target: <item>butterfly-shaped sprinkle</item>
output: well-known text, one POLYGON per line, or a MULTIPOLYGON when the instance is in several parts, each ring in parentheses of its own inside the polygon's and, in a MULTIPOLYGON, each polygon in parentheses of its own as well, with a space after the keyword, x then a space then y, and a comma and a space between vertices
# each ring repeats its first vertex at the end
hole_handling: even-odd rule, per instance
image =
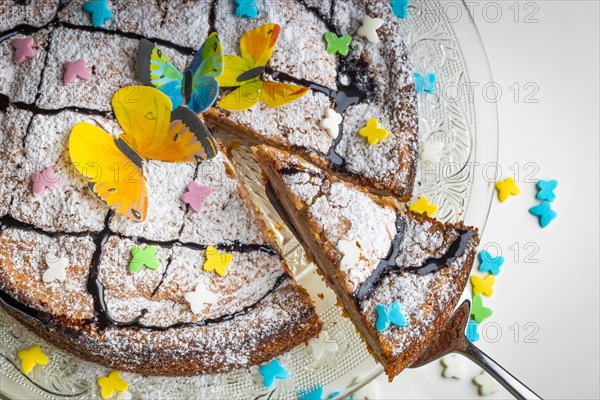
POLYGON ((105 22, 113 18, 112 12, 108 9, 106 0, 95 0, 84 3, 82 7, 84 11, 90 14, 93 27, 99 27, 105 22))
POLYGON ((77 78, 87 81, 91 78, 91 74, 87 66, 85 61, 80 59, 76 61, 65 61, 64 68, 63 83, 71 83, 75 82, 77 78))
POLYGON ((480 375, 476 376, 473 381, 478 387, 478 391, 481 396, 486 396, 497 392, 500 388, 498 382, 488 374, 486 372, 482 371, 480 375))
POLYGON ((478 341, 480 338, 480 336, 477 330, 478 330, 478 326, 477 322, 473 320, 469 320, 466 327, 465 335, 469 341, 474 342, 478 341))
POLYGON ((436 76, 433 72, 426 75, 423 75, 417 72, 414 72, 415 83, 416 87, 416 93, 434 93, 436 89, 436 76))
POLYGON ((492 314, 492 310, 484 306, 483 305, 482 299, 481 295, 474 295, 472 298, 471 315, 477 323, 481 323, 484 319, 489 318, 492 314))
POLYGON ((11 41, 11 44, 14 49, 13 62, 16 64, 20 64, 24 62, 28 59, 30 59, 34 57, 36 53, 33 48, 34 44, 34 37, 27 37, 25 38, 16 38, 11 41))
POLYGON ((359 135, 367 139, 367 140, 370 145, 374 145, 381 141, 385 139, 389 136, 389 132, 385 129, 380 127, 376 118, 370 118, 365 126, 359 130, 359 135))
POLYGON ((135 273, 144 267, 148 268, 152 270, 157 270, 159 267, 159 262, 156 256, 156 250, 155 246, 148 246, 143 249, 137 246, 135 246, 130 250, 132 258, 129 264, 129 269, 131 273, 135 273))
POLYGON ((46 255, 45 259, 48 269, 44 272, 42 276, 42 281, 47 284, 56 280, 60 281, 64 281, 66 278, 66 269, 68 265, 68 259, 63 257, 59 258, 54 255, 46 255))
POLYGON ((495 275, 489 275, 484 278, 476 275, 473 275, 469 278, 472 285, 472 290, 473 294, 482 294, 486 296, 492 296, 493 292, 493 285, 495 281, 495 275))
POLYGON ((228 252, 220 253, 216 248, 212 246, 208 246, 206 250, 206 260, 202 268, 207 271, 214 271, 223 277, 226 273, 229 265, 233 259, 233 254, 228 252))
POLYGON ((198 212, 201 210, 204 200, 213 193, 212 189, 208 186, 204 186, 192 181, 188 186, 188 191, 183 194, 181 200, 185 203, 189 204, 194 211, 198 212))
POLYGON ((498 198, 500 202, 506 201, 510 195, 516 196, 520 194, 520 189, 515 182, 513 178, 508 178, 504 180, 496 182, 495 186, 498 193, 498 198))
POLYGON ((323 395, 324 391, 322 385, 318 385, 308 391, 301 391, 299 394, 299 400, 323 400, 323 395))
POLYGON ((263 381, 266 388, 271 388, 275 383, 276 379, 286 379, 289 375, 288 371, 281 365, 279 361, 275 359, 269 363, 262 366, 259 369, 260 374, 263 376, 263 381))
POLYGON ((547 181, 543 180, 539 180, 537 183, 538 191, 537 195, 537 199, 550 202, 554 201, 556 197, 555 193, 553 192, 556 188, 558 184, 558 180, 551 180, 547 181))
POLYGON ((326 32, 324 36, 327 43, 327 47, 326 50, 328 54, 334 54, 336 53, 343 56, 347 56, 349 52, 349 47, 352 41, 352 37, 350 35, 346 34, 340 37, 336 34, 332 32, 326 32))
POLYGON ((187 302, 189 303, 192 313, 196 314, 200 314, 205 309, 207 305, 216 303, 220 297, 217 294, 209 290, 203 282, 199 282, 196 287, 194 291, 186 293, 184 297, 187 302))
POLYGON ((442 375, 446 378, 462 379, 464 374, 464 357, 457 355, 450 355, 443 357, 440 361, 444 368, 442 375))
POLYGON ((408 0, 390 0, 392 9, 393 12, 396 17, 404 19, 407 16, 408 0))
POLYGON ((350 241, 341 239, 343 240, 339 240, 336 247, 343 255, 343 257, 340 263, 340 267, 343 271, 347 272, 357 265, 360 259, 361 250, 356 241, 350 241))
POLYGON ((112 397, 115 392, 120 393, 124 392, 128 390, 128 386, 127 382, 122 379, 118 371, 113 370, 107 376, 103 376, 99 377, 97 381, 100 388, 100 393, 103 399, 108 399, 112 397))
POLYGON ((557 217, 557 213, 551 209, 551 202, 545 201, 538 205, 533 207, 528 210, 533 215, 539 217, 539 225, 543 228, 547 226, 551 221, 557 217))
POLYGON ((444 143, 435 141, 433 142, 422 142, 421 147, 420 159, 424 162, 431 164, 439 163, 440 159, 440 153, 444 147, 444 143))
POLYGON ((482 272, 486 272, 490 273, 494 275, 498 275, 500 271, 500 267, 504 264, 504 257, 501 256, 493 257, 491 255, 487 250, 481 250, 479 254, 480 262, 479 270, 482 272))
POLYGON ((321 128, 325 129, 331 138, 331 139, 335 140, 339 133, 339 125, 342 123, 343 119, 342 115, 338 113, 334 110, 329 107, 325 109, 325 118, 321 119, 320 124, 321 128))
POLYGON ((37 365, 47 365, 49 361, 47 357, 41 350, 40 345, 35 345, 31 347, 31 348, 19 351, 17 355, 21 361, 22 370, 25 374, 29 374, 33 369, 37 365))
POLYGON ((425 215, 431 216, 436 213, 438 209, 437 205, 429 202, 427 196, 421 196, 417 201, 413 203, 409 206, 409 210, 422 214, 427 214, 425 215))
POLYGON ((377 33, 377 29, 381 28, 384 24, 384 20, 379 18, 372 18, 368 15, 364 15, 362 19, 362 24, 357 33, 358 36, 364 37, 370 42, 374 44, 379 43, 379 38, 377 33))
POLYGON ((47 166, 43 171, 39 172, 34 172, 31 177, 33 185, 32 187, 32 191, 34 195, 41 195, 45 190, 50 189, 57 188, 59 185, 59 181, 57 177, 53 168, 47 166))
POLYGON ((235 12, 236 16, 241 17, 255 18, 259 15, 259 11, 256 4, 256 0, 234 0, 237 6, 235 12))
POLYGON ((312 357, 314 362, 317 363, 328 353, 335 354, 339 348, 338 343, 329 339, 329 334, 327 331, 323 330, 318 337, 311 339, 308 343, 311 350, 312 357))
POLYGON ((376 328, 378 332, 383 332, 390 328, 391 324, 401 327, 406 327, 407 323, 406 319, 403 313, 401 304, 397 301, 395 301, 388 306, 381 304, 376 305, 376 310, 378 317, 376 323, 376 328))

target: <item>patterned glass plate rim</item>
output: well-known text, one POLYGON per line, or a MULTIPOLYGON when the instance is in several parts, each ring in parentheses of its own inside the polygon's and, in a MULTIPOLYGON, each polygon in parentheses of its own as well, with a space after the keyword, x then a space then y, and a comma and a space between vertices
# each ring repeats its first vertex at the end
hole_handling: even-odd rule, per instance
MULTIPOLYGON (((463 220, 483 230, 486 224, 494 188, 479 171, 489 163, 497 163, 498 129, 496 104, 483 101, 479 96, 467 96, 464 89, 472 82, 492 82, 488 61, 477 29, 464 3, 458 3, 462 17, 449 22, 445 17, 445 9, 437 0, 420 0, 409 3, 408 18, 399 22, 408 47, 414 70, 422 74, 435 72, 437 76, 437 89, 435 94, 419 94, 420 141, 435 141, 444 143, 439 162, 434 165, 419 163, 414 197, 425 195, 439 207, 437 217, 445 221, 463 220)), ((319 338, 296 348, 278 359, 290 371, 290 378, 280 381, 271 389, 264 388, 257 367, 225 374, 187 378, 144 377, 129 373, 121 373, 131 388, 117 398, 297 398, 299 393, 322 385, 325 397, 337 393, 334 398, 345 398, 383 373, 381 366, 374 362, 349 320, 343 317, 335 302, 335 297, 316 273, 314 265, 308 262, 301 247, 267 200, 257 166, 246 146, 236 146, 232 153, 237 169, 249 188, 252 197, 264 214, 267 222, 276 234, 288 262, 299 282, 309 290, 317 306, 317 311, 325 323, 324 331, 319 338)), ((100 398, 96 378, 109 372, 107 368, 81 360, 42 341, 0 309, 0 396, 11 398, 60 399, 87 399, 100 398), (28 377, 21 372, 16 354, 20 350, 39 342, 51 361, 46 367, 37 367, 28 377)), ((220 134, 226 143, 236 139, 220 134)))

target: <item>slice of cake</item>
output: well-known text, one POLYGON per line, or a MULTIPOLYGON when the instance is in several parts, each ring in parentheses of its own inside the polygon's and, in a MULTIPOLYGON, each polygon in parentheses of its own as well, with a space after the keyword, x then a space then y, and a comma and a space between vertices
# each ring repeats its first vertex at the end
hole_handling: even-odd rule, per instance
POLYGON ((479 240, 477 230, 460 224, 444 224, 422 215, 405 211, 398 202, 390 198, 379 198, 362 189, 337 179, 297 157, 267 146, 255 147, 255 154, 261 165, 267 184, 268 195, 303 244, 309 257, 316 263, 329 286, 335 291, 348 316, 352 319, 376 360, 382 364, 391 379, 413 362, 434 339, 459 300, 467 281, 479 240))

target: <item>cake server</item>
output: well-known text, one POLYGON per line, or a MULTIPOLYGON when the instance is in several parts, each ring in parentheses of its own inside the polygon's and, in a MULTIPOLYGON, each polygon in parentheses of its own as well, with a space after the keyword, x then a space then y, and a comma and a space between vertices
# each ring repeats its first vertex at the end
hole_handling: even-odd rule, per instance
POLYGON ((542 399, 536 393, 515 377, 489 356, 482 351, 466 338, 465 334, 466 326, 469 320, 470 312, 470 301, 466 300, 461 304, 448 321, 443 329, 434 341, 419 357, 409 368, 416 368, 422 366, 451 353, 458 353, 468 358, 474 362, 495 379, 517 399, 542 399))

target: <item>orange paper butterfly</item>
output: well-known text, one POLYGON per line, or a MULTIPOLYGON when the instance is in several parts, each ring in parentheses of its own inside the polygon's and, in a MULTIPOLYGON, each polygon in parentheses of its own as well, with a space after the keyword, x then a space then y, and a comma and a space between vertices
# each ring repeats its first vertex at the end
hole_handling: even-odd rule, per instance
POLYGON ((143 169, 143 158, 171 162, 193 162, 199 159, 209 159, 216 155, 217 148, 214 140, 204 124, 195 113, 185 106, 179 107, 172 111, 171 100, 164 94, 155 88, 143 86, 131 86, 117 90, 112 99, 112 103, 114 114, 124 132, 116 138, 95 125, 85 122, 79 122, 73 127, 69 141, 69 150, 71 159, 77 170, 87 178, 89 187, 93 193, 111 208, 134 221, 141 222, 146 219, 148 204, 148 196, 143 169))
POLYGON ((271 23, 259 27, 245 33, 241 38, 240 43, 241 57, 233 55, 224 55, 224 74, 217 78, 220 87, 233 87, 237 88, 222 98, 218 105, 221 109, 232 110, 245 110, 251 108, 261 99, 268 107, 278 107, 289 103, 305 95, 309 91, 306 87, 283 83, 262 80, 262 75, 276 45, 281 29, 279 25, 271 23))

